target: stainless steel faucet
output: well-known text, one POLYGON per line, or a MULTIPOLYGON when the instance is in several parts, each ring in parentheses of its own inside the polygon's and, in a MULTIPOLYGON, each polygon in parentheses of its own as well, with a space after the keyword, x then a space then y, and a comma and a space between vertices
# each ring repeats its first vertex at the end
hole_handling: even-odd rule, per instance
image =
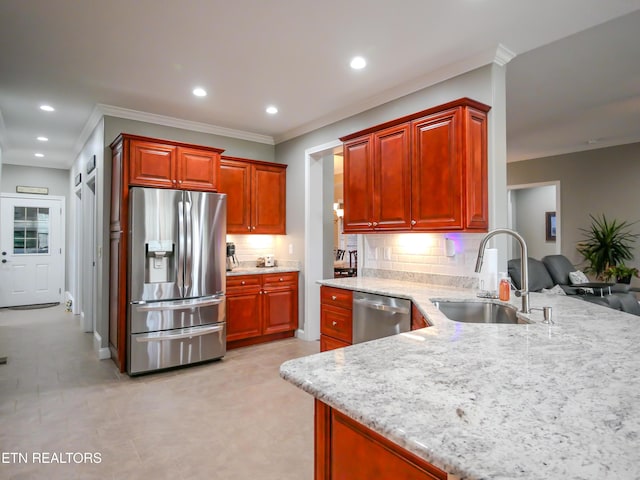
POLYGON ((523 237, 515 231, 504 228, 500 228, 491 231, 481 240, 475 270, 476 273, 480 273, 482 267, 485 248, 488 241, 495 235, 503 233, 513 236, 519 242, 521 255, 520 262, 521 260, 521 289, 515 291, 516 296, 521 296, 522 300, 522 312, 527 314, 530 313, 528 283, 528 252, 526 243, 523 237))

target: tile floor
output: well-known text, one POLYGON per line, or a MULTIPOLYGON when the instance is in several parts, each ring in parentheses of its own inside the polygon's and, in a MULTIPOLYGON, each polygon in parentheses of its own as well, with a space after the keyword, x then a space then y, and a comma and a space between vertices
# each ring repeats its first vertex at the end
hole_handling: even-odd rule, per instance
POLYGON ((98 361, 92 347, 92 335, 80 331, 78 319, 60 306, 36 310, 0 310, 0 357, 8 355, 8 363, 0 366, 0 479, 120 479, 311 480, 313 476, 313 398, 278 377, 278 367, 284 360, 319 352, 319 343, 292 339, 230 351, 223 360, 183 369, 133 378, 120 374, 110 360, 98 361), (86 461, 80 454, 88 453, 86 461))

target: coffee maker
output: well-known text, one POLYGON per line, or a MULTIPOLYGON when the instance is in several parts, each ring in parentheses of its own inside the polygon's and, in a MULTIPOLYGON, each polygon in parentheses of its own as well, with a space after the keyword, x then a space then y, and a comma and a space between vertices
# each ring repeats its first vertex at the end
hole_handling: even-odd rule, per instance
POLYGON ((226 242, 226 271, 232 271, 233 267, 238 265, 238 261, 235 252, 235 244, 232 242, 226 242))

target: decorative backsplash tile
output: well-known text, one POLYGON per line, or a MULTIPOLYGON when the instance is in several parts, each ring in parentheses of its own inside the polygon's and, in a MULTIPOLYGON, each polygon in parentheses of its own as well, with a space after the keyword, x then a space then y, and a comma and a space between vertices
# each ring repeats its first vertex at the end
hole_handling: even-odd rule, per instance
POLYGON ((363 276, 369 276, 416 281, 419 282, 473 288, 477 286, 477 275, 474 271, 479 244, 484 234, 461 234, 457 233, 437 234, 409 233, 411 234, 392 234, 364 235, 364 251, 363 276))

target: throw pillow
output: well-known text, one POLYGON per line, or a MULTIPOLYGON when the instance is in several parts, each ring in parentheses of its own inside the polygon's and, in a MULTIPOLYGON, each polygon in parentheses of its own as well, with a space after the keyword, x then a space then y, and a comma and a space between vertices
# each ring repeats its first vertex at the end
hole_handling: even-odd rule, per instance
POLYGON ((542 289, 542 293, 557 295, 566 295, 566 292, 564 291, 560 285, 555 285, 553 288, 549 289, 542 289))
MULTIPOLYGON (((583 272, 578 270, 579 271, 569 272, 569 278, 572 284, 574 285, 578 284, 589 283, 589 279, 583 272)), ((592 288, 584 288, 584 292, 592 294, 594 293, 592 288)))

